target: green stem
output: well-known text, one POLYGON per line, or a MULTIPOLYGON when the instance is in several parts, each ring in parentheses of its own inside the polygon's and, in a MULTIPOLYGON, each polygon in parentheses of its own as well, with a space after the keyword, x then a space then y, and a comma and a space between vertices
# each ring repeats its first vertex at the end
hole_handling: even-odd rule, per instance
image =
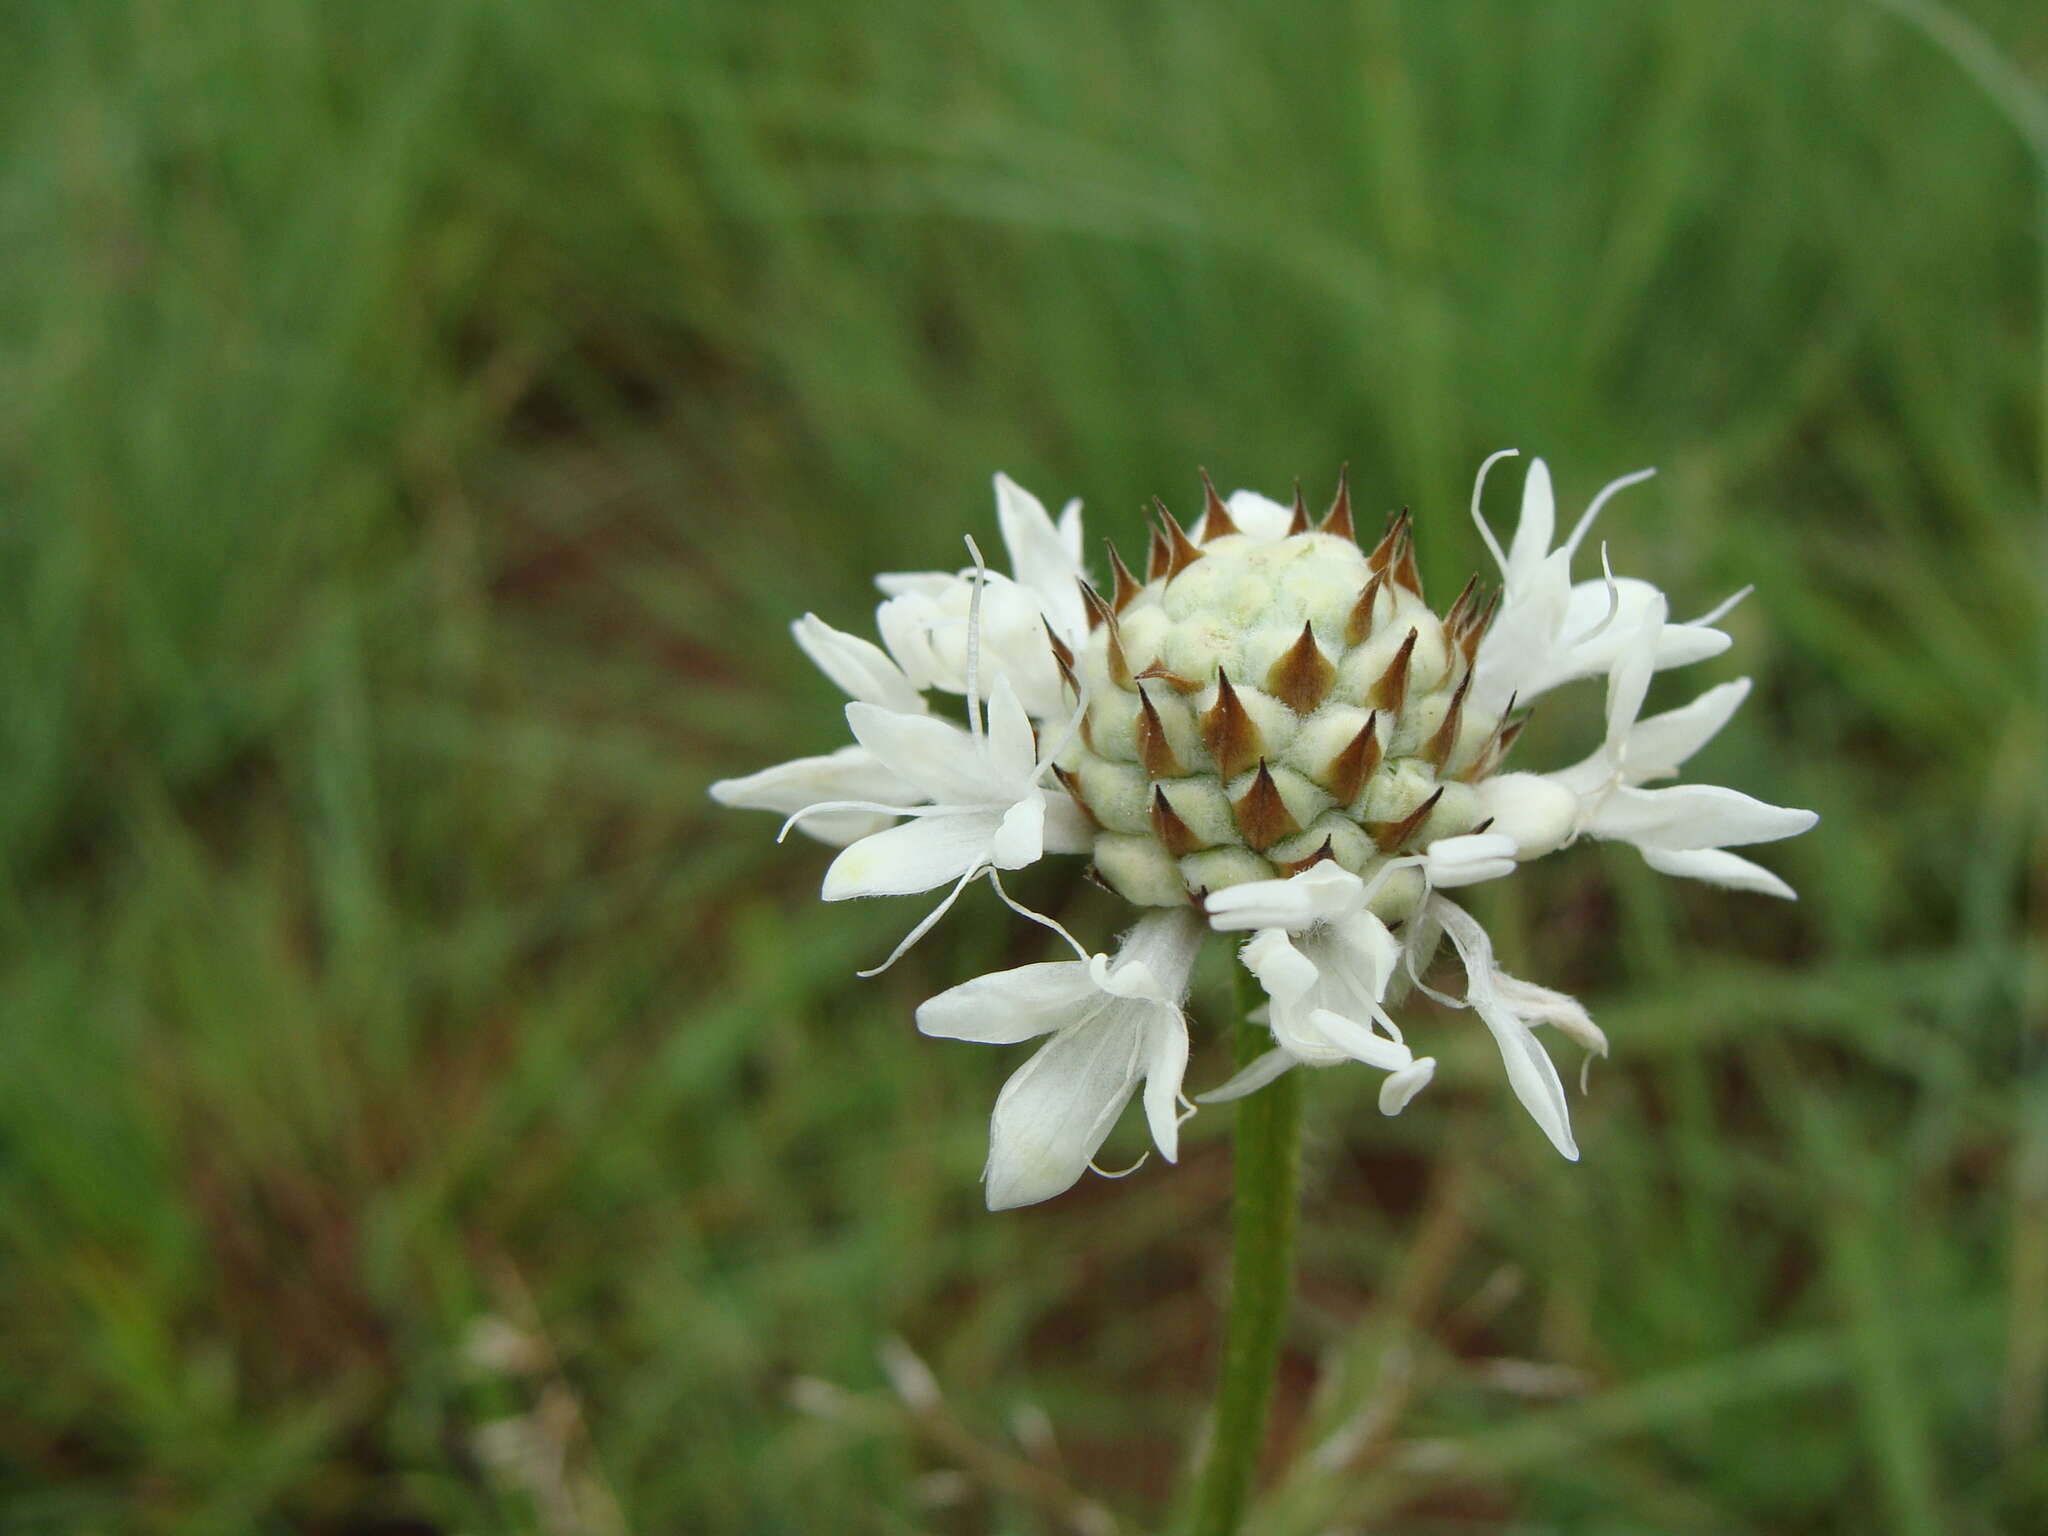
MULTIPOLYGON (((1300 1073, 1291 1071, 1236 1106, 1234 1228, 1232 1283, 1211 1445, 1196 1491, 1190 1536, 1235 1536, 1258 1469, 1291 1288, 1293 1247, 1300 1178, 1300 1073)), ((1273 1047, 1271 1033, 1246 1019, 1244 977, 1233 967, 1237 1006, 1234 1038, 1237 1062, 1241 1067, 1273 1047)))

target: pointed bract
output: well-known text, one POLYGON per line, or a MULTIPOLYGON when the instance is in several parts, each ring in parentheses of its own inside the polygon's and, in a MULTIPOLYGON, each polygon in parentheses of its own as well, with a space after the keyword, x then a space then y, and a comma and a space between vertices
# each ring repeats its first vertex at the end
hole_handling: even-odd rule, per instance
POLYGON ((1221 778, 1228 781, 1247 770, 1260 759, 1264 749, 1261 733, 1237 696, 1225 671, 1219 669, 1217 677, 1217 700, 1199 721, 1199 728, 1221 778))
POLYGON ((1320 649, 1309 623, 1305 622, 1296 643, 1271 666, 1266 677, 1266 691, 1278 698, 1298 714, 1307 715, 1319 707, 1336 678, 1337 670, 1320 649))
POLYGON ((1291 518, 1286 531, 1288 536, 1295 536, 1309 532, 1311 528, 1310 514, 1299 478, 1294 481, 1294 496, 1291 511, 1291 518))
POLYGON ((1406 537, 1411 517, 1405 508, 1390 517, 1382 537, 1367 557, 1369 569, 1376 573, 1387 571, 1393 563, 1398 553, 1402 540, 1406 537))
POLYGON ((1202 468, 1200 472, 1204 490, 1205 508, 1201 532, 1202 543, 1207 544, 1221 537, 1237 534, 1241 532, 1232 518, 1227 506, 1218 493, 1206 469, 1202 468))
POLYGON ((1112 567, 1114 580, 1114 594, 1112 600, 1112 611, 1119 616, 1144 587, 1130 571, 1117 550, 1113 542, 1105 541, 1112 567))
POLYGON ((1349 540, 1355 540, 1355 533, 1347 465, 1341 466, 1338 486, 1331 506, 1318 529, 1321 533, 1349 540))
POLYGON ((1355 802, 1382 759, 1383 749, 1378 736, 1378 715, 1376 711, 1368 715, 1365 723, 1353 739, 1331 762, 1325 774, 1324 785, 1336 798, 1339 804, 1347 806, 1355 802))
POLYGON ((1361 644, 1373 633, 1376 606, 1387 579, 1385 571, 1375 571, 1371 575, 1347 619, 1346 642, 1354 647, 1361 644))
POLYGON ((1381 852, 1391 854, 1403 848, 1435 810, 1445 791, 1441 785, 1413 811, 1399 821, 1366 824, 1381 852))
POLYGON ((1371 688, 1370 701, 1374 707, 1398 715, 1405 706, 1412 656, 1419 637, 1419 629, 1411 628, 1398 651, 1371 688))
POLYGON ((1177 759, 1156 706, 1147 691, 1141 687, 1137 690, 1140 701, 1140 714, 1136 729, 1136 738, 1140 761, 1148 774, 1155 779, 1182 777, 1183 770, 1177 759))
POLYGON ((1162 500, 1155 498, 1153 505, 1160 522, 1160 528, 1167 543, 1169 552, 1166 575, 1169 580, 1176 577, 1202 557, 1202 550, 1190 540, 1162 500))
POLYGON ((1205 846, 1173 808, 1162 787, 1155 784, 1150 814, 1153 832, 1170 856, 1178 858, 1197 851, 1205 846))
POLYGON ((1261 758, 1252 785, 1232 804, 1237 826, 1249 848, 1262 853, 1279 841, 1300 831, 1299 825, 1285 803, 1265 761, 1261 758))

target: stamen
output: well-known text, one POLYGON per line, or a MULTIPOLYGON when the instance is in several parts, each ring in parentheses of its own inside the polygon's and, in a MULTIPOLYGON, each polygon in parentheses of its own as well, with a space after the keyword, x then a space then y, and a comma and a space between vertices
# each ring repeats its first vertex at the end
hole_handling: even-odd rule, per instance
POLYGON ((1504 575, 1507 568, 1506 556, 1481 512, 1482 492, 1491 467, 1501 459, 1518 455, 1518 450, 1509 449, 1496 452, 1484 460, 1476 476, 1471 505, 1471 514, 1489 551, 1504 575))
POLYGON ((986 578, 985 563, 974 539, 970 535, 964 540, 974 562, 974 576, 969 608, 966 653, 966 703, 970 734, 978 747, 983 734, 978 686, 981 600, 986 578))
POLYGON ((1693 626, 1704 627, 1714 625, 1756 590, 1752 584, 1738 590, 1706 614, 1690 622, 1693 626))
POLYGON ((1090 959, 1090 954, 1068 930, 1054 918, 1030 908, 1010 896, 1002 882, 999 871, 991 869, 987 872, 988 879, 1005 905, 1017 914, 1051 930, 1068 943, 1083 964, 1090 959))
POLYGON ((1625 476, 1610 483, 1598 493, 1562 547, 1569 557, 1574 554, 1602 509, 1613 496, 1623 489, 1654 477, 1657 471, 1651 468, 1625 476))

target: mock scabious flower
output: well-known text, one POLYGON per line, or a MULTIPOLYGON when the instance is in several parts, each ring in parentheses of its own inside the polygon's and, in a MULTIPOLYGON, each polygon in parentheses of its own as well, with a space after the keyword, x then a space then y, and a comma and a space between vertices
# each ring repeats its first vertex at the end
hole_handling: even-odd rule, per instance
POLYGON ((1501 580, 1489 593, 1475 576, 1440 615, 1426 599, 1405 509, 1376 540, 1359 541, 1346 483, 1322 518, 1241 490, 1226 502, 1204 478, 1204 511, 1186 528, 1158 501, 1142 576, 1111 547, 1104 582, 1085 568, 1079 503, 1054 520, 1034 497, 998 475, 997 514, 1011 569, 967 568, 879 577, 878 646, 807 615, 793 628, 805 652, 845 694, 851 744, 711 787, 721 803, 770 810, 841 850, 825 874, 826 900, 945 891, 884 964, 892 962, 981 878, 1003 904, 1062 934, 1077 955, 962 982, 918 1009, 923 1033, 1004 1045, 1044 1039, 998 1097, 985 1182, 992 1208, 1032 1203, 1072 1186, 1136 1095, 1161 1155, 1175 1158, 1189 1044, 1182 1000, 1204 935, 1226 935, 1265 994, 1272 1049, 1202 1101, 1249 1094, 1292 1068, 1361 1064, 1383 1073, 1380 1110, 1397 1115, 1432 1081, 1435 1058, 1415 1053, 1393 1014, 1415 990, 1476 1017, 1499 1046, 1511 1089, 1562 1154, 1577 1157, 1563 1083, 1537 1032, 1547 1028, 1601 1054, 1607 1041, 1577 1001, 1502 971, 1482 926, 1444 892, 1499 878, 1582 837, 1629 842, 1662 872, 1789 898, 1781 878, 1727 849, 1796 835, 1816 818, 1713 785, 1662 785, 1731 717, 1749 683, 1723 683, 1673 711, 1642 715, 1653 674, 1717 655, 1731 643, 1712 615, 1676 624, 1661 590, 1610 570, 1575 583, 1571 567, 1597 514, 1635 475, 1604 489, 1560 546, 1548 470, 1537 460, 1526 477, 1519 523, 1504 551, 1472 503, 1501 580), (1140 912, 1113 959, 1010 898, 1000 875, 1060 854, 1085 855, 1089 874, 1140 912), (1553 688, 1594 677, 1607 680, 1604 740, 1579 764, 1548 773, 1505 767, 1531 700, 1553 688), (1445 938, 1463 969, 1464 985, 1439 992, 1424 979, 1445 938))

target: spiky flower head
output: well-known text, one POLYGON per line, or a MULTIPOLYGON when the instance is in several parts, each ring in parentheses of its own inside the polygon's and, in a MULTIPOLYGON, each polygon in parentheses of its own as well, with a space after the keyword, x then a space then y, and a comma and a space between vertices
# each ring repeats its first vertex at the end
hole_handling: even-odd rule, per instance
MULTIPOLYGON (((1061 659, 1089 700, 1075 743, 1055 761, 1055 775, 1094 825, 1093 860, 1100 879, 1137 906, 1178 906, 1233 886, 1296 875, 1320 860, 1365 877, 1439 839, 1470 832, 1483 820, 1474 784, 1500 763, 1508 721, 1467 712, 1476 652, 1490 613, 1472 582, 1442 618, 1424 599, 1407 513, 1398 514, 1369 552, 1356 541, 1348 485, 1314 526, 1299 497, 1283 529, 1239 526, 1205 477, 1206 508, 1191 538, 1161 503, 1142 585, 1112 549, 1113 599, 1086 589, 1090 630, 1079 657, 1061 659)), ((1405 917, 1422 893, 1419 869, 1380 886, 1373 910, 1386 921, 1405 917)))
POLYGON ((1321 519, 1244 491, 1225 501, 1203 474, 1204 508, 1189 530, 1157 501, 1142 581, 1112 546, 1102 584, 1084 570, 1078 502, 1055 523, 1029 493, 997 476, 997 512, 1013 575, 970 570, 880 577, 879 647, 805 616, 796 640, 847 694, 853 745, 712 786, 722 803, 770 809, 843 850, 825 875, 826 900, 951 888, 895 953, 921 937, 976 878, 987 877, 1002 901, 1061 935, 1076 956, 965 982, 918 1010, 925 1033, 1003 1043, 1050 1037, 998 1098, 986 1179, 992 1207, 1048 1198, 1079 1178, 1141 1082, 1155 1143, 1172 1160, 1188 1043, 1181 1003, 1205 932, 1250 932, 1240 957, 1268 994, 1275 1049, 1205 1101, 1251 1092, 1293 1066, 1359 1061, 1387 1073, 1380 1108, 1396 1114, 1430 1081, 1434 1059, 1414 1055, 1390 1013, 1448 936, 1466 972, 1462 997, 1431 996, 1477 1013, 1499 1043, 1512 1088, 1559 1150, 1576 1158, 1561 1081, 1534 1031, 1546 1025, 1601 1053, 1606 1041, 1578 1003, 1501 971, 1483 929, 1442 891, 1498 877, 1583 835, 1630 841, 1661 871, 1786 897, 1790 887, 1726 847, 1794 835, 1815 819, 1712 786, 1641 787, 1676 769, 1727 720, 1748 684, 1724 684, 1666 715, 1639 717, 1652 673, 1725 650, 1715 617, 1674 625, 1661 591, 1626 577, 1572 583, 1572 558, 1616 481, 1557 549, 1549 474, 1535 461, 1508 551, 1472 509, 1501 575, 1497 590, 1472 579, 1440 615, 1426 600, 1405 508, 1362 544, 1346 479, 1321 519), (1010 900, 999 875, 1057 853, 1088 854, 1093 877, 1143 912, 1113 959, 1010 900), (1609 684, 1606 740, 1585 762, 1553 774, 1504 771, 1521 704, 1560 684, 1604 674, 1609 684), (930 712, 930 693, 963 695, 963 724, 930 712))

